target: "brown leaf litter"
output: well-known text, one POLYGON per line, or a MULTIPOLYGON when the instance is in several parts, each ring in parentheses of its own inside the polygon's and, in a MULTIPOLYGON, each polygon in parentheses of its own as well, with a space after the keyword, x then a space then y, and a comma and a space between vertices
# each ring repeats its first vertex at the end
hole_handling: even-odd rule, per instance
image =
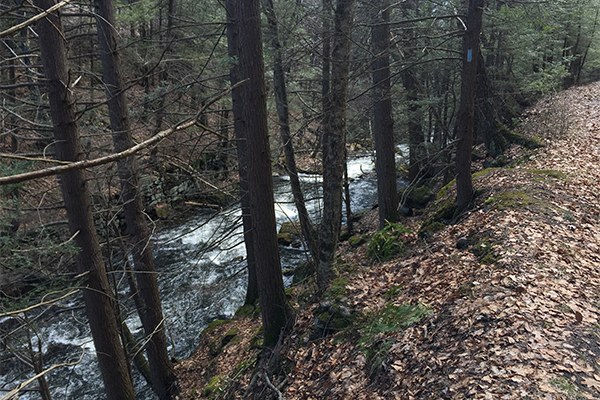
MULTIPOLYGON (((376 340, 390 344, 387 354, 379 362, 377 375, 370 376, 366 354, 357 347, 360 330, 348 330, 322 338, 314 338, 314 313, 318 303, 303 294, 302 286, 294 291, 307 303, 298 308, 294 328, 279 351, 280 368, 272 383, 285 399, 596 399, 600 396, 600 124, 600 83, 569 90, 561 94, 562 104, 570 104, 571 125, 569 134, 558 138, 547 137, 543 147, 531 152, 513 146, 508 152, 515 167, 486 170, 473 182, 478 192, 475 207, 466 213, 459 223, 449 226, 426 240, 413 235, 406 244, 409 254, 386 263, 376 263, 366 258, 364 245, 358 249, 344 248, 342 258, 350 266, 344 301, 354 312, 369 315, 380 312, 389 300, 390 289, 398 288, 391 299, 395 305, 406 303, 428 305, 430 313, 409 328, 379 335, 376 340), (459 238, 467 238, 468 246, 457 248, 459 238)), ((180 398, 199 398, 212 377, 221 376, 221 389, 208 395, 214 398, 277 398, 277 393, 264 384, 261 390, 245 391, 251 381, 259 349, 250 349, 249 342, 259 325, 258 319, 242 318, 211 332, 203 341, 196 354, 176 367, 183 389, 180 398), (211 355, 208 344, 233 327, 238 327, 241 341, 223 349, 218 355, 211 355)), ((415 217, 406 223, 416 232, 422 219, 415 217)))

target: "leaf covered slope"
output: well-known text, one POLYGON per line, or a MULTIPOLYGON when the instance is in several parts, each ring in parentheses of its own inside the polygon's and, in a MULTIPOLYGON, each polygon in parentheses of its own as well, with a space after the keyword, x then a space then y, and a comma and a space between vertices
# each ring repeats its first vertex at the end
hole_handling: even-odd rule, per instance
MULTIPOLYGON (((406 251, 399 257, 380 264, 365 256, 367 245, 344 253, 343 260, 352 267, 346 274, 342 301, 355 317, 350 327, 323 338, 315 338, 313 331, 319 302, 298 307, 296 323, 280 355, 284 371, 271 379, 287 399, 600 399, 600 101, 600 83, 559 94, 570 108, 571 122, 569 133, 562 137, 546 137, 545 146, 532 152, 513 147, 507 151, 513 167, 483 171, 473 182, 477 193, 476 204, 460 221, 425 239, 419 239, 415 233, 406 235, 406 251), (421 314, 411 325, 369 333, 370 320, 382 324, 382 316, 401 309, 406 304, 419 305, 421 314)), ((179 366, 179 374, 187 380, 182 398, 189 396, 193 387, 200 392, 209 378, 195 379, 189 368, 205 372, 207 367, 191 358, 179 366)), ((239 373, 222 393, 230 398, 241 398, 252 375, 249 367, 244 378, 239 373)), ((240 349, 229 353, 234 358, 220 363, 239 365, 252 351, 240 349)), ((276 393, 265 385, 261 398, 277 398, 276 393)), ((415 217, 410 228, 416 233, 422 220, 415 217)), ((446 198, 456 195, 452 188, 446 198)))

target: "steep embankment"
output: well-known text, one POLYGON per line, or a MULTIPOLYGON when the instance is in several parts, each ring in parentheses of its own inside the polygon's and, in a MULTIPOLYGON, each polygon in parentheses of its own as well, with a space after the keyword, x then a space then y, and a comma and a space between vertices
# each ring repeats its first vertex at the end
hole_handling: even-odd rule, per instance
MULTIPOLYGON (((271 378, 287 399, 523 399, 600 398, 600 101, 600 83, 563 92, 554 103, 545 104, 546 110, 532 111, 532 118, 552 115, 552 108, 569 119, 569 133, 561 137, 545 136, 545 146, 534 151, 512 148, 507 152, 511 167, 483 170, 475 180, 476 204, 461 220, 422 240, 414 234, 404 235, 407 251, 403 257, 380 264, 365 256, 366 246, 344 252, 345 272, 331 296, 338 298, 352 325, 322 339, 314 335, 314 316, 323 314, 317 302, 299 307, 297 321, 280 357, 286 376, 271 378), (405 326, 406 315, 419 321, 405 326), (418 309, 401 307, 405 304, 424 305, 418 309)), ((215 389, 206 395, 229 394, 241 398, 250 382, 253 363, 242 362, 258 353, 246 345, 256 331, 231 330, 235 323, 248 323, 248 318, 222 326, 205 335, 205 348, 178 367, 186 396, 196 387, 199 394, 214 375, 215 389), (233 344, 214 350, 228 331, 239 337, 233 344)), ((252 390, 260 399, 276 393, 259 379, 254 381, 252 390)), ((416 231, 421 221, 415 217, 410 226, 416 231)), ((445 198, 455 196, 451 187, 445 198)))

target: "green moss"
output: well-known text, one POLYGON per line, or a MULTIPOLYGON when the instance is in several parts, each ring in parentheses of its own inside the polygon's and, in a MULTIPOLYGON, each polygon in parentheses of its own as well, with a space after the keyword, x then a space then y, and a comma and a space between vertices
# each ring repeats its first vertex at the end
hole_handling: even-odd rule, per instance
POLYGON ((295 222, 283 222, 279 230, 280 235, 281 234, 289 234, 299 236, 301 236, 301 229, 299 223, 295 222))
POLYGON ((427 220, 421 227, 418 232, 418 237, 423 238, 432 237, 435 233, 446 228, 447 225, 444 224, 436 221, 427 220))
POLYGON ((566 181, 568 180, 565 174, 561 172, 556 170, 544 169, 528 169, 524 171, 534 174, 551 177, 557 179, 566 181))
POLYGON ((436 197, 437 200, 439 201, 446 197, 451 188, 456 184, 456 179, 454 179, 440 189, 436 197))
POLYGON ((507 129, 503 134, 509 142, 518 144, 524 147, 529 149, 533 149, 543 147, 543 143, 540 139, 536 138, 530 138, 520 133, 515 132, 507 129))
POLYGON ((482 177, 487 175, 491 172, 495 171, 499 168, 489 167, 491 168, 486 168, 481 171, 474 173, 472 176, 473 179, 478 179, 476 178, 482 177))
POLYGON ((212 322, 205 328, 204 328, 200 335, 201 336, 202 336, 209 333, 213 331, 220 326, 227 324, 232 322, 232 320, 216 320, 212 322))
POLYGON ((347 276, 342 276, 333 280, 332 284, 329 290, 327 297, 332 300, 338 300, 342 299, 345 295, 346 291, 346 287, 349 279, 347 276))
POLYGON ((235 378, 240 374, 250 367, 250 366, 256 362, 257 358, 258 357, 254 356, 246 360, 241 361, 236 368, 232 376, 234 378, 235 378))
POLYGON ((511 208, 521 208, 533 204, 534 200, 526 193, 521 191, 513 191, 509 192, 505 192, 489 198, 484 203, 494 209, 502 211, 511 208))
POLYGON ((410 208, 424 208, 427 204, 430 201, 434 198, 433 194, 431 190, 428 186, 424 185, 413 189, 410 187, 401 193, 401 198, 405 199, 405 205, 410 208))
POLYGON ((235 335, 224 347, 234 346, 235 345, 241 343, 243 339, 242 336, 238 335, 235 335))
POLYGON ((251 305, 243 305, 237 309, 235 313, 235 317, 246 317, 251 315, 254 311, 254 307, 251 305))
POLYGON ((495 255, 491 252, 490 252, 481 258, 480 263, 486 265, 490 265, 495 263, 499 258, 499 257, 495 255))
POLYGON ((357 247, 367 242, 365 235, 353 235, 355 236, 351 236, 348 240, 349 244, 353 247, 357 247))
POLYGON ((262 343, 263 339, 263 327, 262 325, 254 331, 253 335, 250 340, 250 349, 255 349, 260 347, 262 343))
POLYGON ((279 244, 285 246, 289 246, 291 245, 293 241, 293 237, 292 234, 288 233, 278 233, 277 236, 277 240, 279 244))
POLYGON ((202 397, 208 397, 221 391, 220 384, 221 379, 224 378, 220 375, 216 375, 218 376, 213 377, 203 390, 202 395, 202 397))

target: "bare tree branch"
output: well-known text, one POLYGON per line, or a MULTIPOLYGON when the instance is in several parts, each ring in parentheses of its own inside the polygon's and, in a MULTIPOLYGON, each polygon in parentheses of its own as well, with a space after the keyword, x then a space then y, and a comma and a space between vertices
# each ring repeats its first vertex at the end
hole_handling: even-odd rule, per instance
POLYGON ((0 38, 7 36, 31 24, 36 21, 45 17, 56 10, 64 6, 73 0, 64 0, 59 3, 42 12, 27 20, 20 24, 14 26, 4 31, 0 32, 0 38))
POLYGON ((246 80, 240 82, 209 100, 195 116, 185 119, 174 126, 160 132, 151 138, 132 147, 122 152, 116 153, 90 160, 85 160, 74 162, 68 164, 10 176, 0 177, 0 185, 13 184, 49 176, 62 174, 73 170, 89 168, 117 161, 132 155, 149 146, 159 142, 165 138, 178 131, 184 130, 197 124, 200 116, 207 108, 228 94, 236 87, 246 82, 246 80))
POLYGON ((43 371, 37 374, 31 378, 21 383, 14 389, 0 399, 1 400, 8 400, 12 399, 21 391, 27 386, 36 380, 53 370, 60 367, 67 366, 73 366, 78 364, 82 361, 85 351, 83 351, 80 358, 76 361, 71 363, 67 363, 55 364, 43 371))

